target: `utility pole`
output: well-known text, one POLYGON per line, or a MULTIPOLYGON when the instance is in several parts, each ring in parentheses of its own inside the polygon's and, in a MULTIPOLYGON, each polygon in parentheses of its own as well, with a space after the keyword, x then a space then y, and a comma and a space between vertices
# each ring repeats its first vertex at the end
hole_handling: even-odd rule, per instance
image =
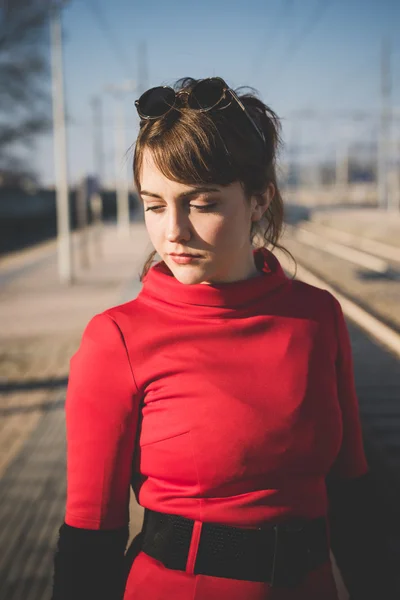
POLYGON ((354 113, 349 113, 350 120, 336 127, 337 137, 335 174, 336 194, 339 201, 346 203, 351 203, 352 200, 350 192, 351 175, 350 170, 350 158, 351 140, 354 140, 356 136, 355 132, 356 128, 357 115, 354 113))
POLYGON ((92 115, 93 139, 93 160, 94 172, 98 179, 101 186, 105 179, 104 168, 104 155, 103 132, 103 125, 102 102, 100 96, 94 96, 91 101, 92 115))
POLYGON ((123 102, 123 98, 120 97, 116 102, 115 108, 116 112, 115 119, 116 123, 115 132, 115 159, 116 181, 117 215, 118 234, 126 237, 129 233, 130 218, 129 211, 129 189, 128 182, 124 167, 125 167, 123 159, 126 149, 125 124, 125 114, 123 102), (124 171, 121 173, 121 166, 124 171))
POLYGON ((291 134, 290 145, 289 174, 291 181, 291 188, 293 191, 293 196, 301 185, 301 129, 300 120, 293 116, 290 133, 291 134))
POLYGON ((58 251, 58 267, 60 283, 70 284, 72 280, 72 259, 70 225, 69 208, 67 145, 65 121, 64 94, 63 67, 62 37, 61 9, 64 1, 53 1, 50 10, 51 45, 52 81, 52 91, 54 146, 54 157, 56 180, 57 237, 58 251))
POLYGON ((378 144, 378 176, 377 180, 378 194, 378 207, 382 209, 389 209, 388 186, 388 167, 390 147, 391 123, 391 47, 389 38, 383 38, 381 50, 381 105, 380 130, 378 144))
POLYGON ((104 160, 103 133, 103 126, 102 101, 99 95, 92 97, 91 103, 92 113, 93 153, 94 179, 91 185, 87 186, 87 198, 92 221, 91 229, 92 237, 95 247, 94 251, 96 258, 102 256, 103 252, 102 238, 103 228, 103 200, 102 191, 105 179, 104 160))
POLYGON ((125 123, 125 116, 123 100, 126 93, 131 93, 136 89, 136 85, 134 81, 129 81, 119 86, 115 85, 108 85, 105 89, 113 94, 115 101, 115 154, 116 188, 117 216, 117 229, 119 235, 125 237, 129 235, 130 227, 129 200, 129 190, 128 175, 126 171, 126 167, 123 163, 123 159, 126 152, 125 123), (121 175, 121 168, 125 171, 121 175))
POLYGON ((349 174, 349 143, 347 139, 345 140, 341 140, 338 144, 336 152, 336 194, 339 199, 344 202, 349 202, 348 194, 349 174))

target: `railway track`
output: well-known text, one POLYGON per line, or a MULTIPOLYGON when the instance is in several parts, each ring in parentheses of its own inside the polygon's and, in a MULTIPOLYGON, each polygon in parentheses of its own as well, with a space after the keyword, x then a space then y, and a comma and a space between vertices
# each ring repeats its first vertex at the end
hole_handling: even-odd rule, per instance
MULTIPOLYGON (((395 514, 397 531, 394 544, 400 556, 400 518, 398 514, 400 503, 400 280, 391 275, 400 271, 398 248, 355 237, 342 237, 340 242, 338 234, 323 227, 309 223, 304 226, 287 226, 284 245, 294 256, 298 264, 297 279, 332 291, 340 302, 347 320, 352 343, 355 378, 367 456, 382 492, 382 502, 395 514), (379 276, 375 276, 380 265, 379 276)), ((293 274, 293 264, 282 256, 286 270, 293 274)))

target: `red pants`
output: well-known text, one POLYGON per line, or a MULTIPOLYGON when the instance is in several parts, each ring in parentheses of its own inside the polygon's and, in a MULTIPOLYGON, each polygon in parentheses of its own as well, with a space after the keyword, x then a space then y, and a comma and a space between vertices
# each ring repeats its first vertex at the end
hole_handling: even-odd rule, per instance
POLYGON ((266 583, 236 580, 202 575, 196 575, 166 568, 163 564, 141 551, 133 562, 127 582, 124 596, 124 600, 267 600, 339 600, 331 568, 331 563, 327 562, 309 575, 303 583, 295 588, 272 588, 266 583))

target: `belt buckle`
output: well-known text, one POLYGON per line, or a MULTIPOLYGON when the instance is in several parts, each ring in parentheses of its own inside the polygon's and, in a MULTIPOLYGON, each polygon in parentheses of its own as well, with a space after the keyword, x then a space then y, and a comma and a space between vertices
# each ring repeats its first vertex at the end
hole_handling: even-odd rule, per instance
POLYGON ((270 587, 293 587, 300 584, 303 580, 308 570, 308 548, 305 543, 305 539, 301 532, 303 531, 305 525, 294 522, 291 524, 277 524, 273 526, 274 534, 274 548, 273 561, 270 580, 270 587))

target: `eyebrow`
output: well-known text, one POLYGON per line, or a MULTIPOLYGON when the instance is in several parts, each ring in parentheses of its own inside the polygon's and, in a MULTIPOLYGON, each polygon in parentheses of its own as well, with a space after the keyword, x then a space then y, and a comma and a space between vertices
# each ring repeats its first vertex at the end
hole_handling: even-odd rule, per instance
MULTIPOLYGON (((178 199, 184 199, 189 197, 194 196, 200 193, 209 192, 217 192, 221 191, 218 188, 206 186, 197 187, 182 193, 177 196, 178 199)), ((149 191, 141 190, 139 195, 143 195, 156 198, 163 199, 159 194, 153 193, 149 191)))

